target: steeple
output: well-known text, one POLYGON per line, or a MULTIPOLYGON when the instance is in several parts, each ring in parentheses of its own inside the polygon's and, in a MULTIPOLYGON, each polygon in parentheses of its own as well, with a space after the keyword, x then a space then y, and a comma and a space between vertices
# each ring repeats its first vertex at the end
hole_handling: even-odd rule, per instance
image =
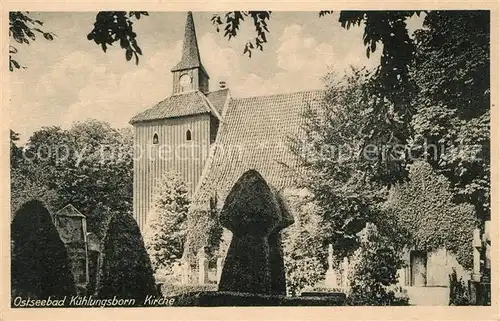
POLYGON ((199 90, 205 93, 208 93, 208 81, 209 77, 201 62, 192 12, 190 10, 187 15, 181 60, 171 70, 173 73, 173 94, 179 93, 191 90, 199 90))

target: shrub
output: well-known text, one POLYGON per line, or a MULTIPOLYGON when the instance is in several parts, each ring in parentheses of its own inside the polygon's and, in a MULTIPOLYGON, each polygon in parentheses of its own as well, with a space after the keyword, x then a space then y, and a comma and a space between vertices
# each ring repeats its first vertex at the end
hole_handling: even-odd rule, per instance
POLYGON ((449 297, 449 306, 463 306, 470 305, 469 300, 467 287, 465 283, 462 278, 458 279, 457 274, 454 268, 452 272, 449 276, 449 285, 450 283, 449 290, 450 288, 449 297))
POLYGON ((325 242, 321 227, 321 219, 316 210, 315 204, 311 202, 307 194, 302 195, 298 193, 284 193, 283 196, 295 220, 294 224, 283 230, 283 245, 287 292, 290 295, 296 295, 306 287, 312 287, 323 278, 326 271, 326 252, 324 248, 325 242))
POLYGON ((171 172, 167 172, 161 179, 157 188, 156 194, 152 209, 148 216, 148 223, 144 232, 146 248, 150 257, 154 271, 161 269, 171 270, 171 265, 177 260, 181 258, 183 254, 187 231, 187 217, 189 205, 188 191, 186 186, 177 173, 171 172))
POLYGON ((226 258, 227 254, 232 238, 232 232, 225 228, 222 228, 221 238, 219 244, 218 248, 215 254, 216 257, 221 258, 224 260, 226 258))
POLYGON ((125 214, 116 214, 112 217, 104 242, 104 253, 102 272, 101 285, 98 293, 101 298, 111 298, 114 296, 121 298, 133 298, 138 303, 143 302, 145 295, 155 295, 157 293, 150 260, 145 248, 138 226, 135 220, 131 215, 125 214))
POLYGON ((403 265, 403 261, 400 256, 397 250, 392 244, 391 239, 379 233, 374 225, 368 224, 362 233, 360 246, 355 252, 353 258, 353 264, 350 273, 351 287, 348 299, 348 305, 400 305, 404 303, 401 299, 397 297, 394 289, 390 289, 397 283, 397 270, 403 265))
POLYGON ((50 189, 38 180, 33 180, 29 174, 24 173, 19 169, 12 168, 11 171, 11 216, 23 206, 23 205, 31 200, 36 199, 41 200, 49 210, 53 210, 61 208, 63 204, 54 189, 50 189))
POLYGON ((163 296, 173 296, 191 293, 194 292, 204 292, 217 291, 217 284, 190 284, 170 283, 166 283, 168 284, 163 284, 162 288, 162 292, 163 296))
POLYGON ((281 295, 268 295, 245 293, 222 291, 210 292, 193 292, 180 295, 175 297, 174 306, 208 306, 212 307, 229 306, 316 306, 340 306, 345 305, 345 295, 341 294, 330 296, 293 297, 289 297, 281 295))
POLYGON ((222 237, 223 229, 218 218, 218 213, 215 200, 211 200, 209 208, 198 204, 192 204, 189 209, 188 220, 188 228, 186 244, 184 253, 184 257, 192 264, 197 264, 194 261, 199 250, 203 248, 208 257, 214 259, 216 258, 222 237))
POLYGON ((21 296, 29 297, 33 299, 53 298, 63 297, 67 295, 72 295, 76 293, 73 277, 67 252, 52 221, 51 215, 42 202, 37 200, 32 200, 21 206, 15 213, 11 226, 11 244, 12 248, 11 265, 12 297, 21 296))

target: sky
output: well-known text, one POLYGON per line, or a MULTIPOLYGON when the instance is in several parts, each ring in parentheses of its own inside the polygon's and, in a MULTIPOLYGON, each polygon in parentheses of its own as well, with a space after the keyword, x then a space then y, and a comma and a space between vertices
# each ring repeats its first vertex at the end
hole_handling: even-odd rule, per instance
MULTIPOLYGON (((93 26, 96 12, 59 13, 41 12, 31 12, 32 17, 44 21, 44 30, 53 32, 57 35, 54 41, 47 41, 41 37, 27 45, 14 44, 19 51, 15 58, 27 68, 10 73, 10 103, 7 110, 10 127, 21 135, 21 143, 25 143, 32 133, 42 127, 55 125, 67 128, 74 122, 92 118, 108 122, 116 128, 129 127, 128 121, 135 115, 153 106, 170 95, 172 90, 172 75, 170 70, 180 59, 186 12, 155 12, 134 22, 134 28, 143 53, 137 66, 133 61, 126 62, 124 51, 117 44, 104 53, 100 47, 85 38, 93 26)), ((377 54, 367 59, 362 41, 363 27, 358 27, 344 30, 338 22, 338 13, 320 18, 317 12, 273 12, 268 24, 270 32, 263 51, 254 51, 251 58, 243 54, 244 44, 254 36, 251 21, 245 21, 238 36, 230 41, 217 32, 210 19, 215 12, 193 12, 202 63, 210 75, 210 90, 217 90, 219 81, 225 81, 233 97, 246 97, 324 88, 323 76, 332 70, 341 74, 351 66, 373 68, 379 63, 377 54)), ((411 28, 421 26, 421 20, 415 19, 410 24, 411 28)))

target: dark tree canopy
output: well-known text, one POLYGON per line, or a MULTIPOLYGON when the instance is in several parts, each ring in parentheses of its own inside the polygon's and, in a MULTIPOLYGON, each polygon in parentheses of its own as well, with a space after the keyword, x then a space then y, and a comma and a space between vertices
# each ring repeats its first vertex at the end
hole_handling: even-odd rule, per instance
POLYGON ((148 12, 142 11, 132 11, 128 12, 124 11, 101 11, 96 16, 96 21, 93 29, 87 36, 87 40, 92 40, 106 52, 108 45, 111 45, 116 42, 119 42, 121 48, 125 50, 125 56, 127 61, 131 60, 134 55, 136 64, 140 61, 138 55, 142 55, 142 51, 136 39, 136 34, 133 30, 133 18, 140 19, 141 15, 148 16, 148 12))
MULTIPOLYGON (((29 12, 11 11, 13 12, 9 12, 9 36, 16 42, 20 44, 29 44, 31 40, 35 42, 37 34, 43 35, 44 39, 50 40, 54 39, 55 34, 50 32, 46 32, 41 29, 43 22, 29 17, 29 12)), ((9 45, 9 70, 12 71, 15 69, 25 68, 16 60, 13 57, 18 51, 15 46, 9 45)))
MULTIPOLYGON (((371 53, 375 52, 377 45, 382 45, 382 53, 379 66, 376 74, 377 84, 376 93, 380 96, 387 96, 391 102, 396 102, 396 107, 406 107, 407 102, 403 101, 404 96, 400 94, 410 89, 409 66, 412 61, 415 48, 414 43, 410 37, 407 26, 406 20, 415 15, 420 15, 420 11, 341 11, 339 21, 343 28, 348 29, 353 26, 364 24, 363 42, 366 47, 366 54, 369 58, 371 53)), ((332 11, 322 11, 319 16, 323 16, 332 11)))
POLYGON ((416 49, 412 76, 417 80, 419 85, 432 84, 434 85, 425 87, 424 97, 430 99, 432 103, 438 103, 448 107, 457 109, 457 115, 462 119, 468 120, 478 117, 490 109, 490 66, 489 62, 490 36, 490 11, 432 11, 425 17, 424 24, 425 29, 417 30, 415 34, 416 40, 416 49))
MULTIPOLYGON (((136 34, 133 29, 133 19, 140 19, 141 16, 149 16, 148 12, 142 11, 102 11, 97 13, 93 29, 87 34, 87 39, 93 41, 98 45, 106 52, 108 47, 118 42, 125 53, 126 60, 130 61, 134 55, 136 64, 139 62, 139 55, 142 55, 142 51, 136 39, 136 34)), ((25 44, 29 45, 31 41, 36 41, 36 34, 41 34, 47 40, 54 40, 55 34, 40 29, 43 25, 43 21, 31 18, 29 12, 13 11, 9 13, 9 37, 19 44, 25 44)), ((17 46, 9 45, 9 66, 10 72, 21 68, 26 69, 13 57, 18 51, 17 46)))
POLYGON ((26 203, 17 211, 11 224, 11 246, 12 250, 11 263, 12 297, 20 296, 41 299, 50 297, 55 298, 76 294, 73 277, 66 249, 57 232, 49 212, 39 200, 33 200, 26 203))
POLYGON ((430 164, 449 179, 454 190, 457 202, 469 202, 475 205, 478 216, 483 219, 488 219, 490 215, 490 41, 490 11, 430 11, 424 19, 425 28, 415 32, 416 44, 415 58, 411 68, 411 76, 417 86, 417 93, 414 97, 415 112, 412 120, 413 142, 418 147, 426 144, 431 147, 420 150, 436 156, 428 159, 430 164), (433 147, 438 146, 438 153, 433 147))
POLYGON ((213 24, 216 28, 216 31, 219 32, 222 25, 224 29, 224 37, 227 37, 229 40, 237 36, 241 23, 245 21, 245 18, 250 18, 255 28, 255 38, 246 42, 243 53, 251 57, 253 48, 263 51, 263 44, 267 43, 267 37, 266 35, 269 31, 267 21, 269 21, 271 17, 271 11, 231 11, 224 14, 224 18, 215 13, 211 19, 213 24))
POLYGON ((133 142, 131 129, 122 130, 113 128, 107 123, 94 120, 87 120, 72 125, 70 129, 62 129, 55 126, 43 127, 32 135, 25 146, 16 153, 11 155, 11 161, 17 165, 11 168, 11 188, 12 202, 14 210, 25 201, 34 197, 41 199, 53 210, 58 210, 68 203, 72 204, 87 216, 87 222, 89 230, 95 233, 102 239, 108 224, 111 211, 132 212, 132 146, 133 142), (109 191, 113 191, 115 197, 109 197, 109 191))
POLYGON ((98 293, 101 298, 112 298, 114 297, 126 299, 136 299, 136 304, 142 304, 146 295, 157 295, 150 259, 146 251, 139 228, 135 220, 131 215, 125 214, 115 214, 110 222, 104 242, 104 257, 103 261, 101 285, 98 293))
POLYGON ((15 132, 12 130, 10 130, 10 163, 12 168, 17 168, 19 161, 22 156, 22 148, 18 147, 16 142, 20 141, 19 140, 19 133, 15 132))

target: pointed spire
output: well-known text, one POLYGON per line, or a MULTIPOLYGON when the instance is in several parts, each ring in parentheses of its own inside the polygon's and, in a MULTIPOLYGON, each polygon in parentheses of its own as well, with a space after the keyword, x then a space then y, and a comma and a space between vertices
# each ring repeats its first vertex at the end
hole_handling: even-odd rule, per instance
POLYGON ((205 71, 202 65, 199 52, 196 34, 192 12, 190 10, 187 15, 184 38, 182 54, 181 61, 170 71, 177 71, 187 69, 196 68, 200 68, 205 71))

